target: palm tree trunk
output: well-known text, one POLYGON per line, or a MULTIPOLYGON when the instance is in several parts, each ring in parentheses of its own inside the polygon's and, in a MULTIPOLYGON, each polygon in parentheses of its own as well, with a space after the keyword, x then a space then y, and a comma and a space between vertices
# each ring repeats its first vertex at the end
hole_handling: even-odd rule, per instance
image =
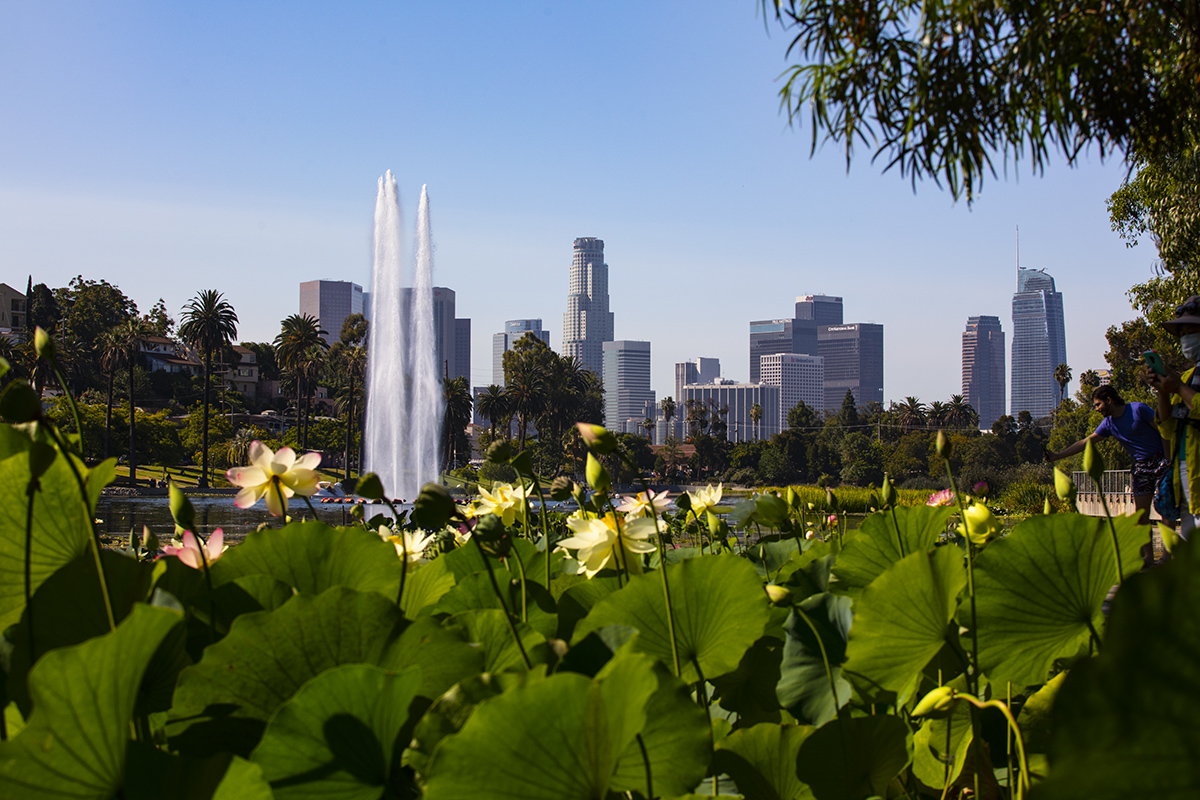
POLYGON ((112 418, 114 373, 110 367, 107 388, 107 399, 105 425, 104 450, 104 459, 110 458, 110 439, 112 418))
POLYGON ((130 482, 131 486, 136 486, 137 482, 136 471, 137 467, 136 456, 136 441, 134 395, 134 356, 130 353, 128 374, 129 382, 128 396, 129 400, 129 455, 128 459, 130 482))
POLYGON ((209 488, 208 476, 209 434, 210 377, 211 371, 211 348, 206 348, 205 354, 203 396, 202 452, 202 470, 198 484, 198 488, 209 488))

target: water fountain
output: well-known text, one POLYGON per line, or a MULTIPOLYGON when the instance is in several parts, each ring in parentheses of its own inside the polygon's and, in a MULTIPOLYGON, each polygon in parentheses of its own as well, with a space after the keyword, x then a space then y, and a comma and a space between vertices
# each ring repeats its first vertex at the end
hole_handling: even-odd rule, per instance
POLYGON ((365 471, 377 472, 390 496, 413 500, 424 482, 437 479, 439 471, 439 436, 443 400, 435 366, 433 313, 432 246, 427 188, 422 187, 417 224, 417 245, 412 289, 403 288, 403 230, 395 179, 390 171, 379 179, 375 219, 367 378, 367 404, 365 416, 365 471))

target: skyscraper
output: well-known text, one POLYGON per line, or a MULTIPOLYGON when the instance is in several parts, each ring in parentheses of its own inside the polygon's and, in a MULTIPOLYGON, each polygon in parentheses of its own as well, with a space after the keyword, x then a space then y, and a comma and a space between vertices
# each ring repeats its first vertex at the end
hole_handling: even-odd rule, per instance
POLYGON ((720 363, 718 358, 698 358, 692 361, 675 363, 675 379, 673 399, 677 401, 683 394, 683 387, 687 385, 711 383, 720 377, 720 363))
POLYGON ((1004 337, 999 318, 992 316, 970 316, 962 337, 962 395, 978 414, 980 429, 990 429, 999 417, 1005 414, 1006 403, 1005 378, 1005 348, 1004 337))
POLYGON ((604 241, 598 238, 584 237, 575 239, 572 265, 570 269, 567 310, 563 318, 563 333, 562 356, 575 356, 585 368, 603 377, 603 343, 614 340, 614 315, 609 310, 608 281, 608 265, 604 263, 604 241))
POLYGON ((328 344, 338 340, 344 320, 352 314, 364 314, 363 293, 361 286, 347 281, 316 280, 299 283, 299 313, 316 318, 325 334, 323 337, 328 344))
POLYGON ((786 429, 788 413, 801 402, 818 412, 825 407, 824 386, 824 361, 823 357, 798 354, 774 354, 761 357, 761 383, 780 388, 779 416, 774 419, 762 418, 760 434, 762 439, 786 429))
POLYGON ((1065 331, 1062 294, 1056 291, 1053 277, 1044 271, 1018 267, 1017 290, 1013 297, 1013 320, 1011 414, 1015 417, 1022 411, 1029 411, 1034 419, 1049 416, 1058 405, 1059 387, 1053 375, 1055 367, 1066 362, 1065 331))
POLYGON ((824 410, 837 412, 842 406, 847 390, 852 392, 857 405, 861 407, 873 402, 883 404, 883 325, 868 323, 855 323, 838 325, 823 325, 818 328, 819 354, 824 360, 824 410))
POLYGON ((795 319, 802 319, 813 320, 819 325, 839 325, 843 323, 843 298, 839 297, 818 294, 797 296, 795 306, 795 319))
POLYGON ((750 321, 750 383, 760 383, 760 360, 763 355, 787 354, 819 355, 818 331, 818 321, 810 319, 783 319, 750 321))
POLYGON ((531 333, 550 346, 550 331, 542 329, 542 319, 506 320, 504 332, 493 334, 492 372, 492 383, 499 386, 505 386, 505 380, 503 366, 503 354, 509 350, 515 343, 527 333, 531 333))
POLYGON ((780 387, 759 383, 747 384, 719 379, 711 384, 685 386, 682 398, 677 399, 679 409, 676 414, 683 419, 686 428, 686 405, 688 400, 694 400, 704 405, 711 415, 713 409, 726 412, 720 415, 727 427, 726 436, 729 442, 741 442, 753 440, 758 435, 766 438, 770 421, 780 419, 780 387), (751 418, 751 410, 756 403, 762 410, 761 432, 751 418))
MULTIPOLYGON (((465 377, 470 385, 470 318, 456 318, 456 293, 452 289, 434 286, 433 291, 433 317, 435 357, 435 369, 439 379, 447 375, 451 378, 465 377)), ((406 287, 402 289, 402 307, 406 309, 411 307, 412 288, 406 287)))
POLYGON ((645 405, 655 403, 655 393, 651 388, 651 347, 649 341, 618 340, 603 342, 602 347, 603 370, 602 378, 605 389, 605 424, 614 430, 623 430, 626 421, 632 418, 645 419, 645 405))

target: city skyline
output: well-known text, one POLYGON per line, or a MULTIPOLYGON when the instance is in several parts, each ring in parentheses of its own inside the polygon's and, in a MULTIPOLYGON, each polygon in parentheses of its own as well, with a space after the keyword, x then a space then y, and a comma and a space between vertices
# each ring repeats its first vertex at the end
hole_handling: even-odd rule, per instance
POLYGON ((1084 154, 1078 169, 1050 162, 1043 177, 999 160, 971 206, 860 159, 849 172, 839 146, 820 147, 810 159, 808 127, 789 127, 777 98, 789 38, 741 5, 703 2, 682 16, 677 8, 616 1, 605 6, 480 8, 465 22, 454 7, 419 6, 329 8, 301 2, 287 9, 216 2, 199 7, 80 6, 49 2, 9 5, 0 12, 0 100, 17 124, 0 129, 0 145, 19 155, 0 168, 0 280, 23 290, 26 277, 63 287, 76 275, 114 282, 146 311, 161 296, 174 317, 203 288, 220 290, 239 312, 239 341, 271 341, 294 308, 295 282, 339 278, 369 288, 371 225, 377 178, 390 167, 398 177, 408 248, 421 184, 429 184, 438 284, 457 289, 459 316, 473 320, 472 385, 490 378, 490 336, 513 317, 541 317, 558 345, 572 238, 584 235, 606 239, 615 338, 653 341, 652 385, 660 398, 673 391, 673 364, 701 355, 720 359, 727 377, 749 379, 746 321, 790 316, 790 298, 805 292, 847 296, 851 319, 887 326, 886 401, 914 395, 928 402, 959 393, 962 320, 970 313, 1010 320, 1014 228, 1020 223, 1022 266, 1049 269, 1065 297, 1069 362, 1075 373, 1104 367, 1105 329, 1134 317, 1124 292, 1155 274, 1152 243, 1130 250, 1110 229, 1104 202, 1125 177, 1125 164, 1084 154), (578 59, 589 47, 619 58, 578 59), (471 67, 480 57, 490 64, 486 75, 471 67))

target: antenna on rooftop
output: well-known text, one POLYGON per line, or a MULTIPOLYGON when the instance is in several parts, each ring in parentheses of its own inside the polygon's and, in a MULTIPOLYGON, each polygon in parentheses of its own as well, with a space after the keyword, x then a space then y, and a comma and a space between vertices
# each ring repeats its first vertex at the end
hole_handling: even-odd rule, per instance
POLYGON ((1016 254, 1017 268, 1020 269, 1019 254, 1019 225, 1016 226, 1016 254))

